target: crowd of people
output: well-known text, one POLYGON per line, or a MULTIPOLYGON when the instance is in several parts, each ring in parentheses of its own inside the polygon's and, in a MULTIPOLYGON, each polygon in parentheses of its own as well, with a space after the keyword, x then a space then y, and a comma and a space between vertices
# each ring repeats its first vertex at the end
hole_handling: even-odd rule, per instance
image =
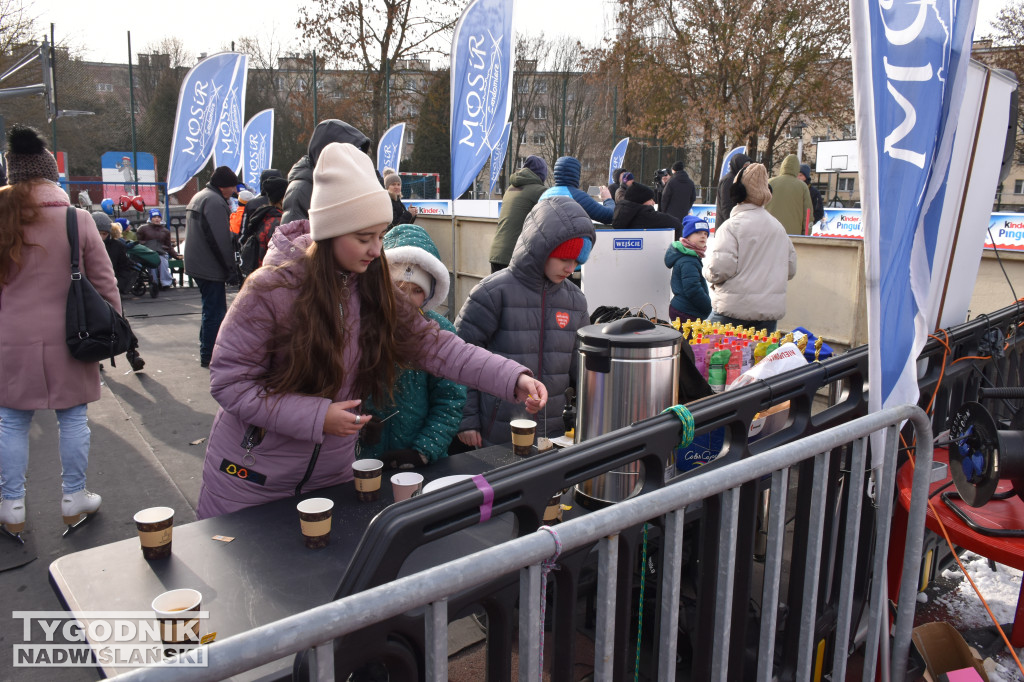
MULTIPOLYGON (((377 171, 369 157, 371 141, 347 122, 328 120, 316 125, 306 153, 285 176, 273 169, 262 172, 258 194, 240 187, 236 172, 220 166, 186 207, 184 254, 178 253, 159 209, 152 209, 133 237, 159 257, 152 270, 154 292, 171 285, 169 260, 179 258, 200 292, 199 364, 210 371, 210 391, 219 406, 208 441, 197 513, 201 519, 351 480, 354 460, 371 456, 394 468, 423 467, 455 450, 510 442, 510 421, 543 408, 559 416, 576 377, 576 330, 589 323, 587 298, 571 277, 587 261, 597 238, 595 222, 615 228, 670 228, 675 236, 664 257, 672 293, 669 309, 672 318, 714 320, 772 329, 785 312, 786 284, 796 273, 796 255, 788 234, 805 234, 822 205, 807 185, 809 170, 793 155, 784 159, 780 175, 769 180, 766 168, 739 153, 719 186, 716 230, 690 212, 699 195, 682 162, 660 172, 651 188, 622 168, 592 195, 580 188, 581 163, 566 155, 552 164, 532 155, 511 175, 488 258, 492 272, 474 287, 452 324, 435 310, 448 296, 449 273, 427 231, 415 224, 417 210, 403 204, 398 173, 377 171), (230 464, 245 465, 249 480, 229 474, 230 464), (244 283, 228 309, 227 286, 244 283)), ((24 527, 29 424, 34 410, 56 409, 60 425, 61 511, 67 519, 97 511, 101 498, 85 489, 89 439, 85 407, 100 396, 99 365, 72 359, 65 340, 64 315, 69 255, 65 231, 70 202, 59 185, 53 157, 37 131, 16 125, 7 139, 7 183, 0 192, 0 352, 11 371, 0 392, 0 524, 14 533, 24 527)), ((135 271, 117 223, 104 213, 72 210, 79 234, 81 271, 116 310, 135 271)), ((538 435, 560 437, 564 426, 559 417, 541 425, 538 435)))

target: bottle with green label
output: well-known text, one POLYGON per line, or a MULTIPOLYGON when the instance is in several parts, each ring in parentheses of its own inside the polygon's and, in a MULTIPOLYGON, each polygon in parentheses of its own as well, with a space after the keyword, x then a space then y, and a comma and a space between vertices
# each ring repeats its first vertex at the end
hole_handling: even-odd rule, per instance
POLYGON ((725 349, 722 349, 712 352, 708 372, 708 384, 714 393, 720 393, 724 391, 726 385, 727 373, 727 367, 730 357, 730 351, 725 349))

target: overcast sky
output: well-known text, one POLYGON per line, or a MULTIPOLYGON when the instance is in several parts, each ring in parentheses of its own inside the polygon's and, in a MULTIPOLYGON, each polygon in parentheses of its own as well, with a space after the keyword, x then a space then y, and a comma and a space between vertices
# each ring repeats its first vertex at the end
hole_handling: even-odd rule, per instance
MULTIPOLYGON (((178 36, 193 54, 217 52, 229 48, 232 40, 254 35, 263 40, 272 35, 275 42, 294 45, 298 52, 298 34, 294 26, 299 14, 300 2, 281 2, 277 0, 248 0, 244 3, 193 13, 200 4, 169 2, 165 0, 136 0, 126 5, 109 1, 87 2, 80 0, 27 0, 47 36, 52 22, 58 44, 68 43, 84 49, 86 60, 125 63, 128 54, 126 33, 131 30, 132 48, 136 54, 167 36, 178 36)), ((558 32, 567 32, 588 45, 598 45, 604 32, 611 29, 610 19, 614 5, 613 0, 516 0, 516 31, 534 34, 545 28, 551 38, 558 32)), ((1004 0, 980 0, 976 36, 990 32, 990 23, 1004 4, 1004 0)))
MULTIPOLYGON (((27 0, 48 37, 52 22, 57 44, 70 44, 84 50, 84 57, 89 60, 126 63, 127 57, 127 32, 131 30, 132 52, 137 54, 167 36, 178 36, 195 56, 203 52, 211 54, 230 47, 231 41, 245 36, 270 37, 284 45, 295 44, 294 51, 299 51, 298 32, 294 27, 299 15, 300 2, 281 2, 277 0, 254 0, 196 13, 188 10, 199 8, 202 4, 147 0, 138 0, 125 4, 109 2, 84 2, 80 0, 27 0)), ((589 45, 595 45, 600 41, 604 25, 603 12, 612 10, 612 4, 603 0, 516 0, 516 27, 518 32, 537 34, 545 26, 550 37, 564 30, 589 45)))

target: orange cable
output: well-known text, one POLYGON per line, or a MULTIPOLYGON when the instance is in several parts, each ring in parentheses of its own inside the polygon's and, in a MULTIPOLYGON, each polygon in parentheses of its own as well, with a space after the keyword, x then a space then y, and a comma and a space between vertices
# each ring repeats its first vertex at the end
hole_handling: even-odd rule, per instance
POLYGON ((951 364, 952 365, 964 360, 976 359, 979 360, 987 360, 991 359, 991 356, 965 356, 953 361, 951 364))
MULTIPOLYGON (((991 620, 1007 647, 1022 674, 1024 674, 1024 666, 1018 657, 1014 648, 990 608, 988 604, 961 561, 948 534, 946 527, 934 506, 930 496, 926 503, 937 521, 943 536, 963 574, 967 579, 981 601, 991 620)), ((917 468, 914 456, 908 451, 908 457, 913 470, 917 468)), ((901 440, 906 448, 906 443, 901 434, 901 440)))

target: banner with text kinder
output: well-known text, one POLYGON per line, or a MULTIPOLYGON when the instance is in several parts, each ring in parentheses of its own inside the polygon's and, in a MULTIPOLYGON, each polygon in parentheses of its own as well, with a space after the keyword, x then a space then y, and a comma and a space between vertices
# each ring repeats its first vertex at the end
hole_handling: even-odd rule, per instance
POLYGON ((263 171, 272 167, 273 149, 274 112, 272 108, 263 110, 252 117, 246 124, 242 134, 244 154, 243 171, 243 180, 252 190, 257 195, 261 193, 260 176, 263 171))
POLYGON ((389 128, 382 136, 377 148, 377 170, 383 174, 385 169, 389 168, 398 174, 404 142, 405 123, 397 123, 389 128))
MULTIPOLYGON (((918 401, 916 360, 936 321, 928 318, 930 285, 940 233, 939 226, 958 114, 962 103, 976 10, 973 0, 929 4, 900 0, 888 4, 870 0, 851 1, 851 26, 856 123, 859 145, 869 324, 869 411, 918 401)), ((880 464, 880 449, 874 449, 873 466, 880 464)))
POLYGON ((451 140, 452 200, 457 199, 469 188, 498 143, 510 111, 514 49, 513 26, 513 0, 473 0, 455 25, 451 54, 451 109, 450 130, 451 140))
POLYGON ((228 52, 211 56, 201 61, 187 73, 180 91, 168 164, 167 185, 168 194, 179 191, 202 169, 213 155, 224 101, 230 91, 240 63, 245 64, 245 55, 228 52))

